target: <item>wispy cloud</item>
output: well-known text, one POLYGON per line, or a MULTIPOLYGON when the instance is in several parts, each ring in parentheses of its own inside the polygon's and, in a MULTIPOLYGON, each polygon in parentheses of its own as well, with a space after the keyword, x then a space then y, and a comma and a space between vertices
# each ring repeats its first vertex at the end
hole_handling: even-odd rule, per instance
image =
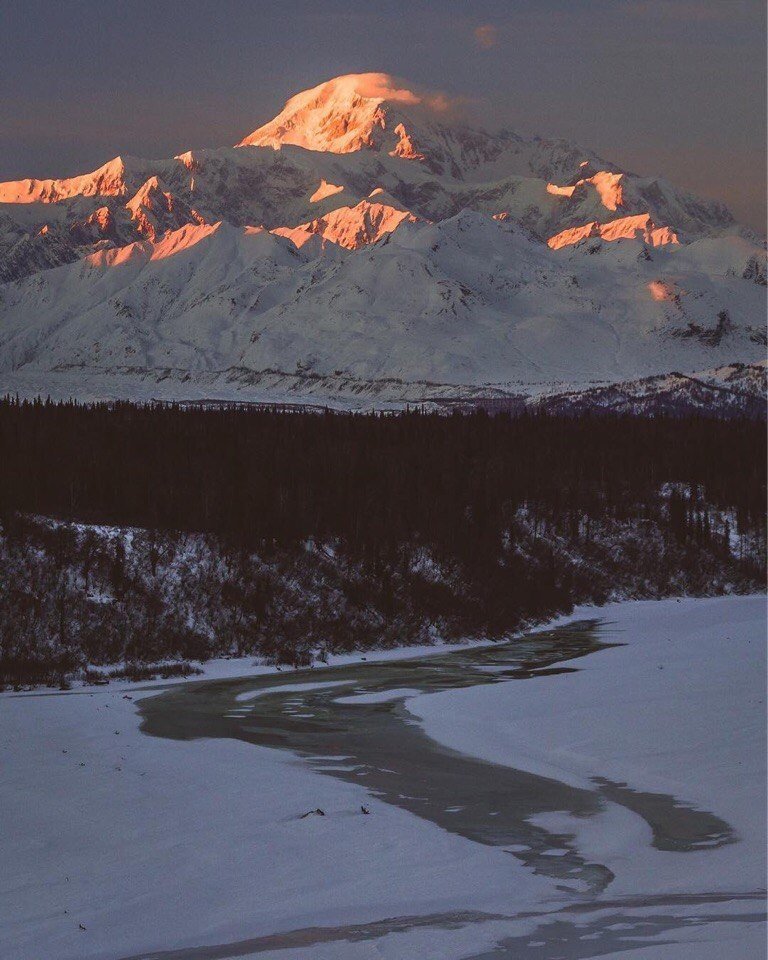
POLYGON ((495 46, 498 42, 498 32, 496 26, 489 23, 477 25, 473 31, 475 40, 478 46, 483 49, 489 49, 495 46))
MULTIPOLYGON (((418 105, 439 113, 454 112, 471 101, 465 97, 453 97, 444 91, 422 87, 404 86, 405 81, 383 72, 376 73, 352 74, 339 77, 331 81, 337 88, 350 88, 363 97, 406 103, 413 106, 418 105)), ((300 100, 306 95, 302 93, 297 95, 296 99, 300 100)))

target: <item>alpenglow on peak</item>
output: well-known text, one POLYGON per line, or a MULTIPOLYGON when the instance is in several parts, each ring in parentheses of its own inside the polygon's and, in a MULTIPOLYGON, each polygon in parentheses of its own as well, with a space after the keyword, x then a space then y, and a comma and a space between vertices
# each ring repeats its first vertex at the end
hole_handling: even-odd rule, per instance
POLYGON ((283 145, 296 145, 307 149, 337 153, 349 153, 364 149, 380 149, 390 146, 394 155, 404 155, 407 151, 408 131, 397 129, 408 116, 401 108, 421 108, 421 112, 445 113, 451 101, 443 94, 423 94, 399 85, 393 77, 385 73, 362 73, 336 77, 291 97, 277 116, 242 140, 237 146, 271 146, 277 149, 283 145))

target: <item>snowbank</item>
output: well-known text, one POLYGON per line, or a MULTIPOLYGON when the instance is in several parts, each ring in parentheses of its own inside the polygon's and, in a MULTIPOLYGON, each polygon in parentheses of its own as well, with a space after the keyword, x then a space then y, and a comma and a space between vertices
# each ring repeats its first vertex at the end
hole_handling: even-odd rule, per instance
POLYGON ((576 834, 581 850, 613 869, 618 877, 611 886, 612 894, 676 889, 682 882, 689 891, 743 891, 763 888, 765 873, 766 600, 760 596, 619 603, 600 608, 581 607, 555 623, 598 616, 604 622, 603 639, 621 644, 572 663, 577 672, 422 696, 406 704, 434 739, 465 753, 594 790, 597 777, 628 786, 633 791, 671 795, 681 803, 713 813, 732 826, 741 842, 685 854, 685 871, 680 870, 680 854, 652 848, 649 828, 624 806, 609 804, 603 817, 588 821, 548 818, 547 826, 576 834))

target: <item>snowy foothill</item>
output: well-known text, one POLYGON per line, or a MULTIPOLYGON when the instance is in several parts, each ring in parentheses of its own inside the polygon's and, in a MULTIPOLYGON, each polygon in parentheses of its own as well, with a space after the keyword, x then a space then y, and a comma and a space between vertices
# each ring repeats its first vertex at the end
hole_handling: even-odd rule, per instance
MULTIPOLYGON (((614 784, 599 815, 576 819, 550 812, 544 827, 571 836, 582 855, 611 869, 615 877, 598 899, 573 898, 551 877, 536 873, 502 847, 480 844, 369 794, 362 785, 321 773, 293 753, 229 739, 170 740, 142 733, 138 701, 161 694, 167 683, 81 688, 68 692, 0 696, 0 806, 3 812, 0 954, 5 960, 120 960, 175 951, 174 960, 237 956, 322 960, 498 957, 620 957, 624 960, 736 960, 761 956, 765 930, 754 918, 764 905, 753 896, 765 883, 765 597, 625 602, 601 608, 581 608, 558 623, 598 619, 600 639, 613 644, 565 665, 575 670, 428 694, 400 683, 378 694, 355 694, 355 683, 337 693, 353 709, 403 709, 430 737, 455 751, 587 789, 614 784), (732 842, 681 852, 656 848, 649 824, 632 806, 660 796, 721 819, 734 831, 732 842)), ((242 661, 222 661, 207 674, 223 682, 243 669, 242 661)), ((284 691, 320 690, 309 671, 293 676, 284 691)))
POLYGON ((765 357, 761 337, 766 288, 741 276, 752 255, 749 246, 730 236, 719 238, 722 262, 738 266, 713 268, 709 246, 699 260, 695 243, 683 253, 669 245, 646 258, 643 242, 633 239, 554 252, 519 225, 467 209, 436 223, 412 222, 392 208, 365 205, 353 215, 333 214, 333 231, 323 248, 311 222, 289 231, 301 248, 285 236, 223 220, 208 226, 185 225, 158 238, 103 251, 4 286, 0 310, 0 381, 4 391, 53 371, 67 373, 80 398, 89 397, 92 377, 124 380, 132 398, 158 395, 157 380, 172 377, 174 396, 225 397, 237 381, 243 399, 290 396, 297 376, 321 381, 326 400, 361 392, 386 401, 438 397, 435 384, 450 396, 472 396, 473 391, 536 394, 541 383, 558 388, 632 380, 679 370, 689 374, 736 361, 755 364, 765 357), (349 242, 360 233, 378 235, 384 224, 386 236, 358 251, 343 251, 335 241, 349 242))

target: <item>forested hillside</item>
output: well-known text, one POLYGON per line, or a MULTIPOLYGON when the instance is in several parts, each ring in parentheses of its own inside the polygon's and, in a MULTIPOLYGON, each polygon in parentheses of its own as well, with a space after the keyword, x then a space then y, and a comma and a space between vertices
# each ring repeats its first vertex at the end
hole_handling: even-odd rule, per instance
POLYGON ((764 584, 765 425, 750 421, 680 418, 435 415, 370 416, 148 406, 23 403, 0 403, 0 502, 3 532, 0 541, 0 662, 5 682, 60 679, 89 665, 251 653, 298 664, 324 652, 446 639, 500 637, 587 599, 756 590, 764 584))

